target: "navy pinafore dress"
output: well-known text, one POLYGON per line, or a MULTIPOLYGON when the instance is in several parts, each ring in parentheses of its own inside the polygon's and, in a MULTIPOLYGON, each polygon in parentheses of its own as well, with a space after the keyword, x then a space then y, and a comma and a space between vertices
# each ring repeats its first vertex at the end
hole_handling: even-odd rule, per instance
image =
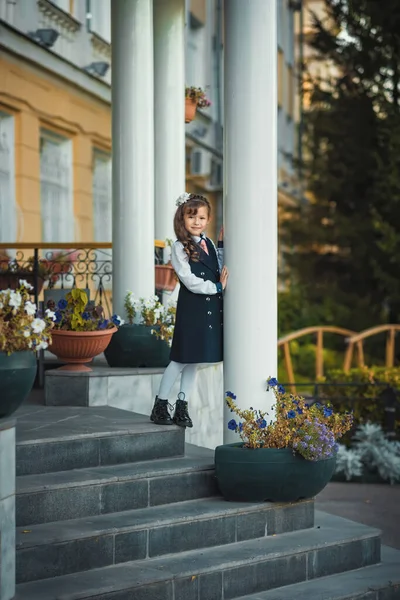
MULTIPOLYGON (((170 356, 171 361, 183 363, 216 363, 223 361, 223 293, 218 293, 210 296, 194 293, 187 289, 181 281, 177 305, 176 321, 170 356)), ((209 239, 205 237, 209 253, 204 252, 199 245, 199 261, 188 260, 193 274, 207 281, 218 283, 220 279, 220 273, 217 255, 215 247, 209 239)))

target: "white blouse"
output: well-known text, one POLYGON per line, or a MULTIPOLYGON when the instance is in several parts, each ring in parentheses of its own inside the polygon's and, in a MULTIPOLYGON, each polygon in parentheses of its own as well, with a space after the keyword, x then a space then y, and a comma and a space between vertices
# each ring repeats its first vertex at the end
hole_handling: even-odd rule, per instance
MULTIPOLYGON (((189 258, 184 249, 183 244, 179 241, 175 241, 171 249, 171 259, 172 265, 179 279, 186 287, 190 291, 194 293, 208 295, 216 295, 219 291, 216 284, 210 281, 206 281, 192 273, 189 263, 189 258)), ((222 271, 224 253, 223 248, 216 248, 213 242, 211 241, 216 251, 220 271, 222 271)), ((199 243, 201 238, 196 236, 192 236, 194 242, 199 243)))

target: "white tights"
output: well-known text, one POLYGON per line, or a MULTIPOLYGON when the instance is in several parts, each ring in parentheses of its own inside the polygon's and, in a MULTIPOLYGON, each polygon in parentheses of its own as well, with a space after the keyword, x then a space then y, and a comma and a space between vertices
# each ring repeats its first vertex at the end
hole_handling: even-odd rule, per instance
POLYGON ((188 364, 171 361, 165 370, 161 382, 158 397, 161 399, 168 399, 173 386, 178 376, 182 374, 181 379, 180 392, 184 394, 184 399, 187 401, 193 388, 195 381, 198 364, 188 364))

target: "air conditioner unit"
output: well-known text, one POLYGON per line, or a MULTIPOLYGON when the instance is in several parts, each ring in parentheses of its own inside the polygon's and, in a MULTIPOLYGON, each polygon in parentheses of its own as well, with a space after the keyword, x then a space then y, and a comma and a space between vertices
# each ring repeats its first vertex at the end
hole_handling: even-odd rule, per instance
POLYGON ((190 169, 192 175, 204 175, 204 152, 198 148, 194 148, 191 153, 190 169))
POLYGON ((223 184, 223 167, 222 162, 213 158, 211 161, 211 167, 210 186, 214 188, 220 188, 223 184))

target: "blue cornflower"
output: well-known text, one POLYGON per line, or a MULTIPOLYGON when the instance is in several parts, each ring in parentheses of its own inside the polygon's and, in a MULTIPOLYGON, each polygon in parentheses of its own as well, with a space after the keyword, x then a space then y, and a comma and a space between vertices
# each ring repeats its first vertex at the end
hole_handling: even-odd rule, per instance
POLYGON ((257 423, 260 429, 261 428, 265 428, 267 425, 266 421, 264 420, 266 419, 259 418, 257 421, 257 423))
POLYGON ((55 313, 55 317, 54 319, 55 323, 60 323, 60 322, 62 319, 62 315, 60 311, 58 309, 55 313))
POLYGON ((303 414, 303 410, 302 409, 298 407, 296 410, 296 411, 299 415, 303 414))
POLYGON ((243 428, 243 424, 241 422, 238 424, 239 432, 242 432, 243 428))
POLYGON ((230 399, 236 400, 237 396, 232 392, 228 391, 226 392, 226 396, 232 398, 230 399))
POLYGON ((116 314, 114 314, 113 316, 112 314, 111 320, 116 326, 120 326, 121 322, 121 318, 116 314))
POLYGON ((89 312, 83 312, 82 316, 83 320, 86 320, 87 321, 91 319, 91 316, 89 312))
POLYGON ((99 329, 106 329, 108 327, 109 323, 110 322, 106 319, 104 319, 99 325, 99 329))
POLYGON ((269 382, 267 382, 270 387, 276 387, 278 384, 278 380, 275 378, 271 377, 268 381, 269 382))
POLYGON ((333 414, 333 410, 332 408, 324 407, 324 416, 327 417, 331 416, 333 414))
POLYGON ((237 427, 237 424, 235 420, 233 419, 231 419, 228 423, 228 429, 235 431, 237 427))
POLYGON ((68 305, 67 301, 64 299, 60 299, 57 305, 60 310, 64 310, 68 305))
POLYGON ((283 394, 285 393, 285 389, 283 385, 278 385, 278 388, 277 389, 278 393, 283 394))
POLYGON ((296 412, 294 410, 290 410, 287 414, 287 416, 290 420, 291 419, 296 417, 296 412))

